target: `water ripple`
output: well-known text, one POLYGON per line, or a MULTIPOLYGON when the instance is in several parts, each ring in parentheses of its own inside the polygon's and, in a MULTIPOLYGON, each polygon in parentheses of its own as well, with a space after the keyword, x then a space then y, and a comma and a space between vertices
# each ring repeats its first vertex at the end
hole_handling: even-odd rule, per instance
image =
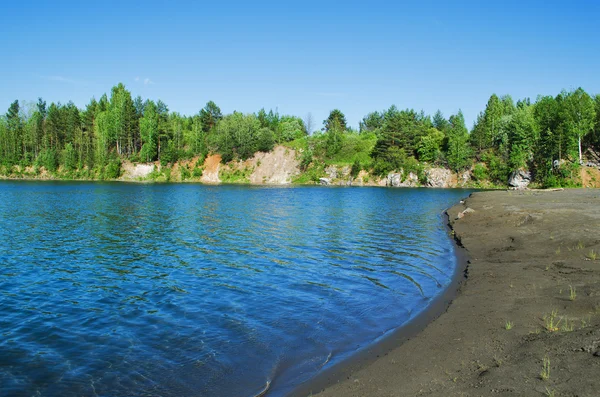
POLYGON ((441 223, 441 211, 466 194, 462 191, 403 189, 266 188, 229 186, 104 184, 98 183, 31 183, 1 182, 0 193, 0 390, 9 395, 140 395, 144 396, 215 395, 249 396, 265 394, 277 396, 414 317, 448 284, 456 264, 452 246, 441 223))

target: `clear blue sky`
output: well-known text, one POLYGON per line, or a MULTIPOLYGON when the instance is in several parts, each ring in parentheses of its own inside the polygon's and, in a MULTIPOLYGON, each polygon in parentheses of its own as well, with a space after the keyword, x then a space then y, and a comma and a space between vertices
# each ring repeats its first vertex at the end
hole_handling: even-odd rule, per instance
POLYGON ((396 104, 399 108, 414 108, 431 114, 439 108, 447 116, 462 108, 469 127, 492 93, 513 95, 514 100, 581 86, 590 93, 600 93, 600 1, 508 1, 438 1, 384 2, 378 0, 336 3, 328 1, 277 2, 219 1, 214 2, 186 1, 177 2, 148 0, 140 3, 101 1, 21 1, 5 2, 0 17, 0 110, 3 114, 13 100, 73 101, 82 109, 92 96, 98 98, 120 81, 135 95, 164 101, 172 111, 193 115, 211 99, 226 113, 233 111, 252 112, 264 107, 303 117, 311 111, 317 129, 332 108, 340 108, 354 127, 366 113, 396 104))

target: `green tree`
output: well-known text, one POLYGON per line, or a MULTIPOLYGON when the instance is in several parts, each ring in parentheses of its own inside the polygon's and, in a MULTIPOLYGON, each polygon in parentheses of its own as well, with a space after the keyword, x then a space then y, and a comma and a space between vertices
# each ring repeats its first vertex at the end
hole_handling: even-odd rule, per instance
POLYGON ((20 107, 19 103, 16 99, 10 106, 6 114, 6 129, 4 142, 5 150, 4 159, 7 164, 12 165, 17 163, 22 153, 22 130, 23 126, 19 111, 20 107))
POLYGON ((439 131, 445 134, 449 127, 449 121, 445 118, 440 110, 436 110, 438 111, 434 114, 432 121, 433 127, 435 128, 439 131))
POLYGON ((471 157, 472 151, 469 142, 469 135, 465 125, 464 116, 460 110, 457 115, 451 116, 449 120, 450 125, 448 133, 448 150, 447 159, 450 167, 457 172, 468 167, 471 162, 471 157))
POLYGON ((441 157, 442 153, 441 149, 442 149, 443 142, 445 137, 443 133, 436 128, 430 128, 426 134, 422 136, 417 150, 418 152, 418 157, 420 161, 431 162, 435 162, 441 157))
POLYGON ((575 136, 577 140, 579 163, 583 164, 582 153, 582 139, 593 130, 594 122, 596 117, 594 100, 581 88, 564 95, 564 99, 562 102, 561 111, 562 119, 565 126, 565 129, 570 136, 575 136))
POLYGON ((213 150, 221 154, 223 162, 227 162, 237 158, 238 159, 244 160, 252 156, 258 149, 259 144, 258 133, 260 129, 260 123, 256 115, 252 114, 245 115, 239 112, 234 112, 233 114, 225 116, 217 125, 212 138, 212 142, 213 150))
POLYGON ((212 130, 223 117, 221 110, 213 101, 209 101, 204 108, 200 111, 199 115, 201 120, 204 132, 208 132, 212 130))
POLYGON ((366 115, 359 124, 359 130, 361 133, 372 132, 379 130, 383 126, 384 116, 384 112, 379 112, 375 111, 377 112, 372 112, 366 115))
POLYGON ((293 116, 282 116, 275 130, 276 134, 276 140, 278 143, 287 142, 300 138, 306 135, 306 129, 303 122, 301 118, 293 116))
POLYGON ((346 116, 338 109, 333 109, 330 113, 327 119, 323 121, 323 126, 324 124, 323 130, 327 132, 334 128, 343 131, 345 131, 347 127, 346 116))
POLYGON ((109 146, 115 145, 118 154, 132 154, 135 150, 134 141, 135 141, 137 117, 135 105, 130 93, 121 82, 111 89, 111 97, 108 105, 109 121, 109 125, 108 142, 109 146))
POLYGON ((152 101, 148 101, 145 107, 143 116, 140 120, 140 132, 142 144, 142 147, 140 151, 140 157, 143 161, 148 162, 156 160, 158 153, 159 125, 159 117, 156 104, 152 101))
POLYGON ((508 132, 509 158, 508 164, 511 170, 516 170, 520 168, 526 168, 529 162, 533 160, 533 152, 535 148, 535 144, 539 140, 539 136, 533 114, 533 108, 529 106, 520 106, 510 119, 507 128, 508 132))

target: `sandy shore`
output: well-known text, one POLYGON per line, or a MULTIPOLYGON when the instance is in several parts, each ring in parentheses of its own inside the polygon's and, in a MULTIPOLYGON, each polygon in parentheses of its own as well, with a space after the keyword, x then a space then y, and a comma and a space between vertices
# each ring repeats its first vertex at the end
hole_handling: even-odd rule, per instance
POLYGON ((374 349, 369 357, 330 373, 309 392, 323 397, 338 396, 600 396, 600 190, 567 190, 554 192, 530 191, 500 191, 475 193, 463 203, 448 210, 450 224, 457 239, 466 249, 470 258, 466 279, 462 284, 458 295, 447 310, 420 333, 401 344, 401 334, 393 349, 382 352, 374 349), (458 214, 471 208, 458 219, 458 214))

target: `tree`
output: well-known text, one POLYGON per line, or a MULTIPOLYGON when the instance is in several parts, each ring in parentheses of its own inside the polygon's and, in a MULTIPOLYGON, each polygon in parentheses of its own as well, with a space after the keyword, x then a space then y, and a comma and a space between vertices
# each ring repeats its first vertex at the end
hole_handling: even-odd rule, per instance
POLYGON ((594 98, 596 116, 594 128, 593 132, 590 136, 590 145, 595 147, 596 149, 600 148, 600 94, 597 94, 594 98))
POLYGON ((418 152, 418 157, 420 161, 433 162, 437 161, 441 156, 441 150, 444 139, 444 134, 436 128, 430 128, 426 135, 422 136, 417 150, 418 152))
POLYGON ((528 106, 520 106, 516 111, 510 120, 507 127, 508 133, 509 159, 508 164, 511 170, 515 170, 526 167, 528 163, 533 159, 533 153, 535 144, 538 140, 538 135, 534 120, 532 107, 528 106))
POLYGON ((438 111, 434 114, 432 122, 434 127, 439 131, 443 133, 445 133, 449 127, 449 121, 444 117, 442 112, 440 110, 436 110, 438 111))
POLYGON ((465 125, 464 116, 460 110, 457 115, 451 116, 449 120, 450 127, 448 133, 448 153, 447 157, 449 165, 453 170, 457 172, 467 167, 471 161, 471 149, 469 143, 469 137, 467 129, 465 125))
POLYGON ((11 164, 16 163, 19 159, 22 152, 22 121, 19 113, 20 107, 18 100, 15 100, 10 106, 6 114, 6 135, 5 142, 6 146, 5 159, 11 164))
POLYGON ((204 108, 200 111, 199 115, 201 120, 204 132, 208 132, 212 130, 216 125, 223 117, 220 109, 213 101, 209 101, 204 108))
POLYGON ((471 138, 473 143, 480 151, 484 149, 491 148, 498 141, 500 120, 503 114, 504 106, 496 94, 492 94, 487 102, 486 109, 478 119, 476 124, 473 129, 473 134, 471 138))
POLYGON ((109 119, 109 145, 115 144, 118 155, 125 154, 130 154, 134 152, 134 142, 136 130, 135 125, 137 121, 135 105, 130 93, 121 82, 112 88, 110 101, 108 105, 109 119))
POLYGON ((323 121, 323 126, 324 124, 323 131, 329 132, 333 128, 343 131, 347 130, 346 129, 346 124, 347 124, 345 115, 338 109, 333 109, 330 113, 327 119, 323 121))
POLYGON ((260 123, 257 117, 253 114, 245 115, 239 112, 234 112, 233 114, 225 116, 217 125, 212 138, 212 145, 214 150, 221 154, 223 162, 227 162, 237 158, 244 160, 252 156, 258 150, 259 144, 259 137, 260 123))
POLYGON ((140 158, 144 161, 148 162, 156 160, 158 154, 159 120, 157 105, 152 101, 147 101, 144 111, 144 115, 140 120, 140 134, 142 143, 142 147, 140 151, 140 158))
POLYGON ((307 113, 307 114, 304 119, 304 123, 306 135, 311 135, 314 127, 313 124, 313 118, 311 112, 307 113))
POLYGON ((299 117, 291 116, 283 116, 280 118, 276 131, 276 141, 279 143, 284 142, 288 142, 302 137, 306 135, 306 129, 303 121, 299 117))
POLYGON ((377 112, 372 112, 366 115, 359 124, 359 130, 361 133, 366 132, 372 132, 377 130, 381 128, 383 124, 384 118, 384 112, 379 112, 375 111, 377 112))
POLYGON ((578 89, 567 94, 563 94, 564 98, 562 102, 561 114, 565 127, 569 134, 577 138, 578 146, 579 163, 583 164, 582 153, 582 139, 593 130, 596 114, 594 100, 581 88, 578 89))

